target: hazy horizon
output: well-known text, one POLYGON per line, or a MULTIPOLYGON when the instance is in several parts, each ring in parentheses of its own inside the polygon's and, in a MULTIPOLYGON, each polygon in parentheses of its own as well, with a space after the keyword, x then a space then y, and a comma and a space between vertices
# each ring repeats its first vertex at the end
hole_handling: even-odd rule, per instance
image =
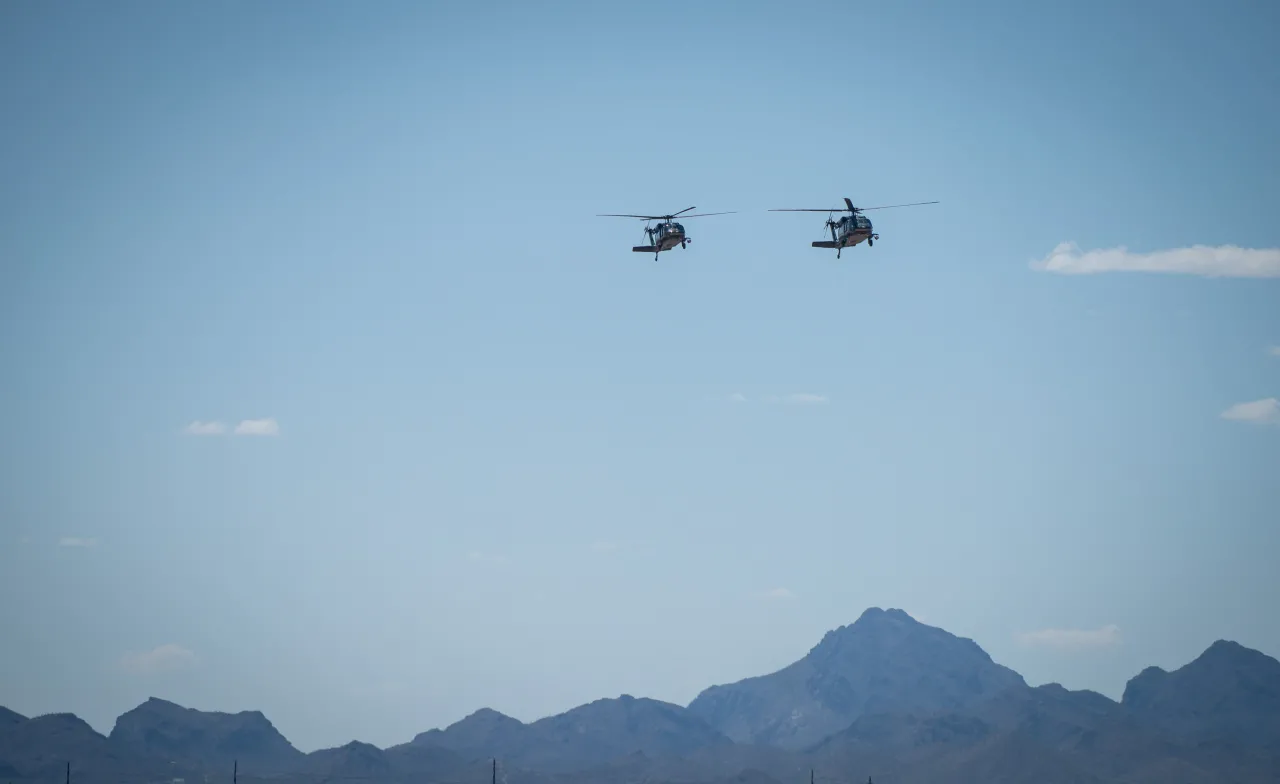
POLYGON ((1280 621, 1265 597, 1280 595, 1280 481, 1280 104, 1279 5, 970 3, 658 5, 355 3, 88 3, 0 7, 0 93, 11 110, 0 132, 0 368, 0 704, 27 715, 72 711, 100 730, 151 695, 203 710, 260 710, 300 749, 402 742, 487 706, 525 721, 624 693, 686 705, 704 687, 778 670, 871 606, 895 608, 976 643, 1033 685, 1055 682, 1115 698, 1145 666, 1182 667, 1220 638, 1280 656, 1280 621), (865 207, 937 200, 939 204, 869 212, 881 239, 841 253, 811 248, 827 215, 766 210, 840 205, 844 196, 865 207), (672 212, 689 206, 726 215, 689 219, 690 248, 639 255, 642 222, 596 214, 672 212))
MULTIPOLYGON (((415 730, 407 736, 398 740, 394 740, 375 745, 381 748, 385 748, 412 740, 415 735, 434 729, 444 729, 451 724, 461 720, 472 714, 482 710, 493 710, 528 724, 541 719, 561 714, 579 706, 600 699, 614 699, 625 696, 630 696, 636 698, 658 699, 650 695, 629 693, 624 691, 616 694, 603 694, 586 700, 579 704, 567 705, 544 714, 523 716, 513 714, 497 706, 491 705, 480 705, 436 726, 425 727, 415 730)), ((1064 630, 1044 630, 1040 632, 1031 633, 1031 636, 1043 638, 1053 638, 1053 641, 1043 639, 1037 644, 1086 647, 1103 644, 1089 638, 1086 633, 1076 632, 1072 633, 1064 630), (1069 640, 1063 638, 1075 638, 1069 640)), ((368 742, 357 734, 352 736, 346 741, 315 747, 300 746, 290 735, 286 727, 282 727, 278 722, 274 721, 270 715, 266 713, 266 718, 273 723, 277 730, 295 746, 305 753, 331 748, 337 748, 353 741, 368 742)), ((150 694, 146 699, 157 699, 181 705, 181 707, 210 712, 237 713, 243 711, 261 711, 253 705, 235 709, 231 708, 210 708, 199 705, 185 704, 169 698, 161 694, 150 694)), ((187 656, 188 652, 180 649, 176 646, 158 648, 153 654, 154 659, 167 657, 180 658, 187 656)), ((112 718, 106 725, 97 726, 90 722, 94 729, 104 735, 110 734, 116 717, 112 718)), ((685 706, 693 699, 691 698, 683 700, 659 700, 667 703, 685 706)), ((767 672, 753 673, 741 677, 749 678, 756 676, 771 674, 778 670, 771 670, 767 672)), ((794 658, 802 658, 813 645, 817 645, 819 641, 815 639, 812 644, 794 658)), ((1041 686, 1059 682, 1051 680, 1043 683, 1027 682, 1031 686, 1041 686)), ((74 713, 74 711, 54 710, 43 713, 74 713)), ((1121 695, 1105 695, 1118 702, 1121 695)), ((1116 632, 1111 629, 1106 629, 1103 634, 1112 634, 1116 632)), ((709 687, 730 681, 705 684, 709 687)), ((866 610, 882 609, 886 610, 902 608, 872 608, 866 610)), ((1174 665, 1168 670, 1177 670, 1181 665, 1174 665)), ((1207 650, 1213 643, 1221 640, 1215 640, 1205 646, 1207 650)), ((1268 655, 1275 659, 1275 655, 1264 651, 1268 655)), ((138 706, 128 706, 127 710, 138 706)), ((27 717, 32 718, 39 714, 35 714, 27 717)), ((1003 664, 996 660, 995 664, 1003 664)), ((734 678, 734 682, 742 678, 734 678)), ((1 703, 2 707, 10 707, 1 703)), ((1190 660, 1183 663, 1190 664, 1190 660)), ((1232 639, 1228 642, 1237 642, 1232 639)), ((1135 671, 1134 676, 1139 675, 1135 671)), ((916 618, 919 622, 924 623, 916 618)))

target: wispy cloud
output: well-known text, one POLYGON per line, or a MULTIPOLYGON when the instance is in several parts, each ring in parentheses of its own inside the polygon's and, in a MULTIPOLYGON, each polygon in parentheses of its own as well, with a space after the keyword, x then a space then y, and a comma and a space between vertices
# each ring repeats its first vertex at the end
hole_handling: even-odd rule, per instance
POLYGON ((189 667, 196 663, 196 656, 192 651, 177 644, 169 643, 144 652, 128 653, 120 659, 120 667, 131 674, 143 675, 177 670, 189 667))
POLYGON ((182 432, 187 435, 196 436, 215 436, 224 434, 226 430, 224 423, 213 421, 208 422, 198 421, 193 421, 186 426, 182 432))
POLYGON ((237 424, 234 430, 234 435, 251 436, 275 436, 279 434, 279 426, 277 422, 274 418, 266 418, 262 419, 249 419, 243 420, 237 424))
POLYGON ((1228 420, 1256 424, 1273 425, 1280 424, 1280 399, 1273 397, 1254 401, 1235 404, 1221 413, 1222 418, 1228 420))
POLYGON ((600 540, 592 543, 591 548, 594 552, 603 553, 609 553, 616 552, 624 548, 624 544, 620 542, 607 540, 600 540))
POLYGON ((742 403, 747 402, 747 398, 744 394, 736 392, 729 396, 729 401, 736 403, 742 403))
POLYGON ((1273 346, 1268 349, 1268 353, 1270 356, 1280 358, 1280 345, 1276 346, 1273 346))
POLYGON ((487 553, 474 550, 468 553, 468 560, 475 562, 495 565, 507 563, 509 559, 506 555, 491 553, 487 553))
POLYGON ((1110 647, 1120 643, 1120 631, 1118 625, 1110 624, 1097 629, 1047 629, 1018 633, 1015 637, 1020 644, 1028 646, 1053 648, 1067 650, 1094 649, 1110 647))
POLYGON ((64 536, 59 539, 58 546, 66 548, 88 548, 97 547, 99 540, 96 538, 89 538, 64 536))
POLYGON ((829 402, 829 398, 827 396, 814 393, 793 393, 788 395, 776 396, 770 396, 766 398, 766 402, 795 405, 808 405, 825 404, 829 402))
MULTIPOLYGON (((275 436, 279 434, 280 430, 278 422, 273 418, 241 420, 230 432, 234 435, 241 436, 275 436)), ((228 427, 219 421, 202 421, 196 420, 184 427, 182 432, 186 435, 195 436, 220 436, 228 433, 228 427)))
POLYGON ((767 600, 789 600, 797 598, 794 592, 784 587, 777 587, 760 593, 758 597, 767 600))
POLYGON ((1280 277, 1280 248, 1252 249, 1229 245, 1212 247, 1200 245, 1142 253, 1130 252, 1125 246, 1084 252, 1073 242, 1059 244, 1046 258, 1031 262, 1032 269, 1059 274, 1078 275, 1111 272, 1139 272, 1190 275, 1206 277, 1262 278, 1280 277))

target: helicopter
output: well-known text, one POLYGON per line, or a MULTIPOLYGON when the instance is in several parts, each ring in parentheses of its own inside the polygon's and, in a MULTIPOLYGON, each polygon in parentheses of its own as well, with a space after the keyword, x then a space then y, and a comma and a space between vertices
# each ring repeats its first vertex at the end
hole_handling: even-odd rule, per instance
POLYGON ((656 262, 660 252, 670 250, 679 245, 684 249, 691 240, 682 225, 674 220, 678 216, 683 218, 700 217, 714 215, 733 214, 728 212, 697 214, 685 214, 696 207, 690 207, 675 213, 662 216, 605 214, 596 217, 622 217, 642 219, 646 221, 645 231, 650 244, 641 246, 633 246, 633 252, 654 252, 656 262), (660 221, 656 226, 649 227, 649 221, 660 221))
POLYGON ((844 247, 853 247, 865 240, 869 247, 874 245, 874 240, 879 239, 879 235, 874 232, 872 222, 860 213, 870 210, 940 203, 936 201, 865 208, 856 208, 848 197, 844 198, 846 206, 845 210, 833 209, 775 209, 771 211, 828 212, 828 218, 824 226, 830 229, 832 240, 812 241, 812 248, 836 248, 838 260, 844 247), (829 216, 836 211, 846 211, 851 214, 842 217, 838 220, 834 220, 829 216))

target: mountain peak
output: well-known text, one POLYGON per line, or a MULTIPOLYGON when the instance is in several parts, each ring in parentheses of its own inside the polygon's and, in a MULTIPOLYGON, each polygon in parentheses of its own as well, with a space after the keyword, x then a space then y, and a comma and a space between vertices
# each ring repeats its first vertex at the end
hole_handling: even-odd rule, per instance
POLYGON ((883 608, 872 606, 863 611, 856 622, 867 620, 890 619, 900 621, 906 621, 918 623, 916 620, 903 610, 898 608, 883 608))
POLYGON ((705 690, 690 705, 690 710, 735 741, 803 749, 844 728, 861 716, 892 709, 922 712, 960 709, 1013 687, 1027 688, 1020 675, 998 664, 973 641, 921 623, 899 608, 869 607, 854 623, 829 631, 802 659, 775 673, 705 690))
POLYGON ((442 729, 433 729, 417 734, 411 743, 420 746, 432 746, 455 751, 480 751, 492 747, 499 747, 521 732, 527 726, 518 720, 491 708, 483 707, 442 729))
POLYGON ((1220 661, 1236 661, 1260 664, 1264 666, 1266 661, 1274 659, 1259 651, 1247 647, 1235 641, 1220 639, 1210 645, 1197 660, 1220 661))
POLYGON ((124 748, 166 759, 195 763, 229 764, 234 759, 263 770, 279 770, 301 758, 302 754, 287 741, 261 711, 243 711, 236 714, 192 709, 155 697, 150 697, 140 705, 118 717, 110 735, 110 740, 124 748))
POLYGON ((483 707, 475 711, 465 717, 460 721, 490 720, 519 722, 517 720, 490 707, 483 707))
POLYGON ((875 630, 883 630, 889 634, 894 630, 904 633, 917 628, 931 628, 922 624, 903 610, 895 608, 868 607, 853 623, 840 626, 825 633, 823 637, 810 652, 845 637, 875 630))
POLYGON ((1233 641, 1217 640, 1191 662, 1171 672, 1149 666, 1127 683, 1121 702, 1132 713, 1177 736, 1229 740, 1236 742, 1275 744, 1280 736, 1280 661, 1233 641))

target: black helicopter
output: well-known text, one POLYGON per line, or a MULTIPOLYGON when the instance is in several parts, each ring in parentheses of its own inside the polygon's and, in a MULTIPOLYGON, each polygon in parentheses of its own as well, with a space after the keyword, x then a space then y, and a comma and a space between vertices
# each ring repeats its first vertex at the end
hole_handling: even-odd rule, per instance
POLYGON ((820 248, 837 248, 837 259, 843 247, 853 247, 865 240, 869 246, 874 246, 874 239, 879 239, 879 235, 874 232, 872 222, 860 213, 871 210, 910 206, 916 206, 940 203, 936 201, 865 208, 856 208, 848 197, 844 198, 846 205, 845 210, 833 209, 804 208, 800 209, 775 209, 771 211, 825 212, 829 213, 825 226, 830 229, 832 240, 814 241, 811 247, 820 248), (846 211, 851 214, 842 217, 838 220, 832 220, 830 214, 839 211, 846 211))
POLYGON ((676 213, 662 216, 604 214, 597 217, 622 217, 642 219, 646 221, 645 232, 651 244, 632 247, 633 252, 654 252, 656 262, 660 252, 673 249, 677 245, 686 248, 691 239, 685 232, 684 226, 674 220, 678 216, 686 218, 714 215, 733 214, 729 212, 698 214, 685 214, 696 207, 690 207, 676 213), (648 223, 655 220, 660 222, 651 228, 648 223))

